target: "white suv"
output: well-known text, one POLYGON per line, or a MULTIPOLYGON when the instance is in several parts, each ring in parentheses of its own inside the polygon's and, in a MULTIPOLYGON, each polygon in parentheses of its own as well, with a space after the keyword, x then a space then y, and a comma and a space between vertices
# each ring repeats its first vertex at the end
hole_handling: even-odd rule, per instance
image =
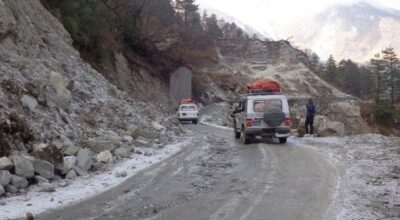
POLYGON ((190 121, 197 125, 198 122, 198 118, 199 112, 197 106, 194 104, 181 104, 178 110, 178 120, 182 122, 183 121, 190 121))
POLYGON ((279 138, 279 143, 286 143, 287 139, 290 135, 290 128, 291 122, 288 102, 286 96, 279 94, 268 94, 263 93, 259 94, 252 94, 246 97, 233 112, 234 124, 234 134, 237 139, 241 138, 244 144, 248 144, 254 141, 257 136, 273 138, 279 138))

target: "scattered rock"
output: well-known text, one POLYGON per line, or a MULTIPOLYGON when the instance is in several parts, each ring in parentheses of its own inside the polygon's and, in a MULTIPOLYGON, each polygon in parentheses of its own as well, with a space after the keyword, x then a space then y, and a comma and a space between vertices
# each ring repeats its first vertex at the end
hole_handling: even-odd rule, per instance
POLYGON ((10 183, 11 179, 11 175, 12 176, 10 172, 7 170, 0 170, 0 185, 5 186, 10 183))
POLYGON ((3 186, 1 184, 0 186, 0 196, 4 195, 6 192, 3 186))
POLYGON ((125 171, 121 171, 123 172, 118 172, 114 175, 117 177, 126 177, 127 176, 127 172, 125 171))
POLYGON ((66 175, 65 178, 68 179, 73 179, 77 178, 77 173, 73 170, 69 170, 66 175))
POLYGON ((80 148, 74 145, 72 145, 67 147, 66 147, 64 151, 64 155, 73 156, 75 156, 78 152, 80 148))
POLYGON ((34 169, 36 173, 43 177, 47 179, 50 179, 54 177, 54 166, 53 164, 49 162, 44 160, 36 159, 33 164, 34 164, 34 169))
POLYGON ((50 94, 48 98, 59 107, 68 113, 69 109, 71 100, 71 93, 66 87, 62 78, 61 74, 53 71, 50 74, 49 80, 52 87, 56 90, 56 94, 50 94))
POLYGON ((34 111, 36 108, 38 104, 38 102, 35 98, 28 95, 23 95, 23 96, 20 101, 21 101, 22 105, 28 108, 30 111, 34 111))
POLYGON ((149 157, 152 156, 152 153, 148 151, 145 151, 144 153, 144 157, 145 156, 149 157))
POLYGON ((129 151, 128 149, 124 147, 121 147, 114 150, 114 155, 119 156, 117 157, 125 158, 129 156, 129 151))
POLYGON ((92 157, 93 155, 92 151, 89 149, 80 149, 77 155, 77 166, 83 170, 84 172, 88 171, 93 163, 92 157))
POLYGON ((12 194, 16 194, 18 191, 19 190, 15 187, 11 185, 7 185, 4 187, 7 192, 12 194))
POLYGON ((19 156, 14 156, 13 159, 14 164, 15 168, 15 174, 23 177, 30 178, 34 176, 34 170, 33 163, 29 160, 23 157, 19 156))
POLYGON ((44 192, 54 192, 55 190, 55 186, 53 184, 47 183, 42 183, 41 186, 41 191, 44 192))
POLYGON ((122 171, 121 173, 121 177, 126 177, 127 176, 127 172, 126 171, 122 171))
POLYGON ((115 149, 116 148, 116 144, 111 141, 107 140, 101 140, 94 138, 92 138, 85 142, 84 141, 84 145, 91 149, 94 153, 98 154, 106 150, 111 151, 115 149))
POLYGON ((67 171, 72 169, 76 166, 77 162, 77 158, 74 156, 66 156, 68 157, 64 157, 64 167, 67 171))
POLYGON ((53 144, 38 144, 33 146, 33 150, 32 155, 37 158, 43 160, 47 161, 53 164, 56 169, 62 169, 63 167, 63 154, 61 150, 57 148, 57 146, 53 144))
POLYGON ((0 170, 11 170, 14 166, 12 162, 9 158, 5 157, 1 157, 0 160, 0 170))
POLYGON ((158 123, 159 122, 153 121, 151 124, 154 130, 158 131, 162 131, 165 130, 165 127, 158 123))
POLYGON ((140 155, 144 153, 143 152, 141 149, 136 149, 135 153, 140 155))
POLYGON ((41 176, 37 175, 35 176, 34 177, 34 178, 36 182, 37 183, 41 184, 42 183, 49 183, 49 180, 41 176))
POLYGON ((134 142, 133 141, 133 140, 132 136, 124 136, 123 139, 123 141, 130 143, 134 142))
POLYGON ((136 139, 137 138, 142 135, 142 134, 141 130, 135 125, 131 124, 127 126, 127 130, 131 135, 132 137, 136 139))
POLYGON ((63 180, 59 182, 58 185, 60 187, 65 187, 70 183, 68 182, 63 180))
POLYGON ((28 187, 29 183, 27 180, 27 179, 24 178, 16 175, 12 175, 10 183, 11 185, 19 189, 26 189, 24 188, 28 187))
POLYGON ((151 147, 151 143, 150 140, 147 139, 143 137, 138 137, 135 141, 135 142, 138 146, 145 147, 151 147))
POLYGON ((74 167, 73 169, 76 173, 77 174, 80 176, 86 176, 87 174, 87 172, 83 170, 79 167, 74 167))
POLYGON ((111 152, 107 150, 104 151, 98 154, 96 158, 97 160, 97 162, 110 163, 113 161, 112 155, 113 156, 111 152))

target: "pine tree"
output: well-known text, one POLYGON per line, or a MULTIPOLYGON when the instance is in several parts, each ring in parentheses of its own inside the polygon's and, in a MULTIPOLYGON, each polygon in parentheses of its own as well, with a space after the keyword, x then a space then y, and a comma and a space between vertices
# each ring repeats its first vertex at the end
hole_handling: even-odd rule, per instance
POLYGON ((179 11, 180 10, 181 10, 183 15, 183 20, 186 27, 193 26, 197 25, 192 23, 194 19, 195 21, 198 14, 198 12, 197 12, 199 8, 198 5, 195 4, 195 0, 176 0, 176 5, 179 11))
POLYGON ((390 89, 390 98, 392 106, 394 105, 395 99, 395 94, 399 92, 398 83, 399 79, 398 72, 399 68, 398 67, 399 63, 399 59, 397 57, 396 53, 394 52, 394 48, 390 47, 389 47, 382 51, 383 59, 382 57, 385 67, 385 71, 388 77, 388 85, 390 89))
POLYGON ((386 87, 384 78, 385 70, 384 63, 379 53, 375 55, 373 59, 370 60, 369 69, 375 77, 375 99, 377 104, 380 104, 381 97, 386 87))
POLYGON ((208 34, 214 37, 222 37, 223 35, 222 31, 218 24, 217 16, 214 14, 212 14, 206 21, 206 27, 205 29, 208 34))
POLYGON ((336 80, 336 73, 337 69, 336 62, 333 56, 331 54, 326 63, 326 76, 329 82, 335 82, 336 80))

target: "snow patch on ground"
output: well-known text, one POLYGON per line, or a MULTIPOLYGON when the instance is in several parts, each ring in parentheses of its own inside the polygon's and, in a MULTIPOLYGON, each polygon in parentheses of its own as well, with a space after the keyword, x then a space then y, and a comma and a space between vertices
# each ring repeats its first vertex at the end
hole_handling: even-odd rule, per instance
MULTIPOLYGON (((93 173, 86 177, 82 177, 78 178, 65 187, 57 187, 55 192, 48 193, 44 192, 40 192, 40 187, 34 185, 29 188, 26 193, 8 198, 0 199, 0 203, 5 203, 5 205, 0 205, 0 219, 11 219, 24 217, 27 212, 30 212, 35 215, 50 209, 54 209, 69 205, 94 196, 98 194, 106 191, 118 185, 142 170, 152 165, 160 162, 178 153, 185 145, 189 144, 192 140, 190 139, 178 143, 165 146, 163 149, 157 150, 153 150, 151 156, 138 155, 136 154, 130 159, 126 159, 119 163, 110 171, 106 173, 97 174, 93 173), (127 177, 116 177, 116 173, 127 172, 127 177)), ((145 151, 150 149, 144 149, 145 151)))
POLYGON ((336 186, 335 199, 327 213, 328 219, 332 218, 341 220, 360 219, 400 219, 400 138, 383 136, 378 134, 368 134, 343 137, 335 137, 315 138, 311 137, 303 138, 291 137, 289 142, 302 147, 307 147, 328 155, 329 162, 336 167, 338 179, 336 186))

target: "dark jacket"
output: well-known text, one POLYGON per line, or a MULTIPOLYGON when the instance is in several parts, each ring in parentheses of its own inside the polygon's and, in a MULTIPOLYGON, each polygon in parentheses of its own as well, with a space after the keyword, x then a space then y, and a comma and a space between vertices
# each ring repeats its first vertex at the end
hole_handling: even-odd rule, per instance
POLYGON ((316 112, 316 108, 314 103, 312 101, 310 102, 306 105, 307 109, 307 117, 314 117, 316 112))

